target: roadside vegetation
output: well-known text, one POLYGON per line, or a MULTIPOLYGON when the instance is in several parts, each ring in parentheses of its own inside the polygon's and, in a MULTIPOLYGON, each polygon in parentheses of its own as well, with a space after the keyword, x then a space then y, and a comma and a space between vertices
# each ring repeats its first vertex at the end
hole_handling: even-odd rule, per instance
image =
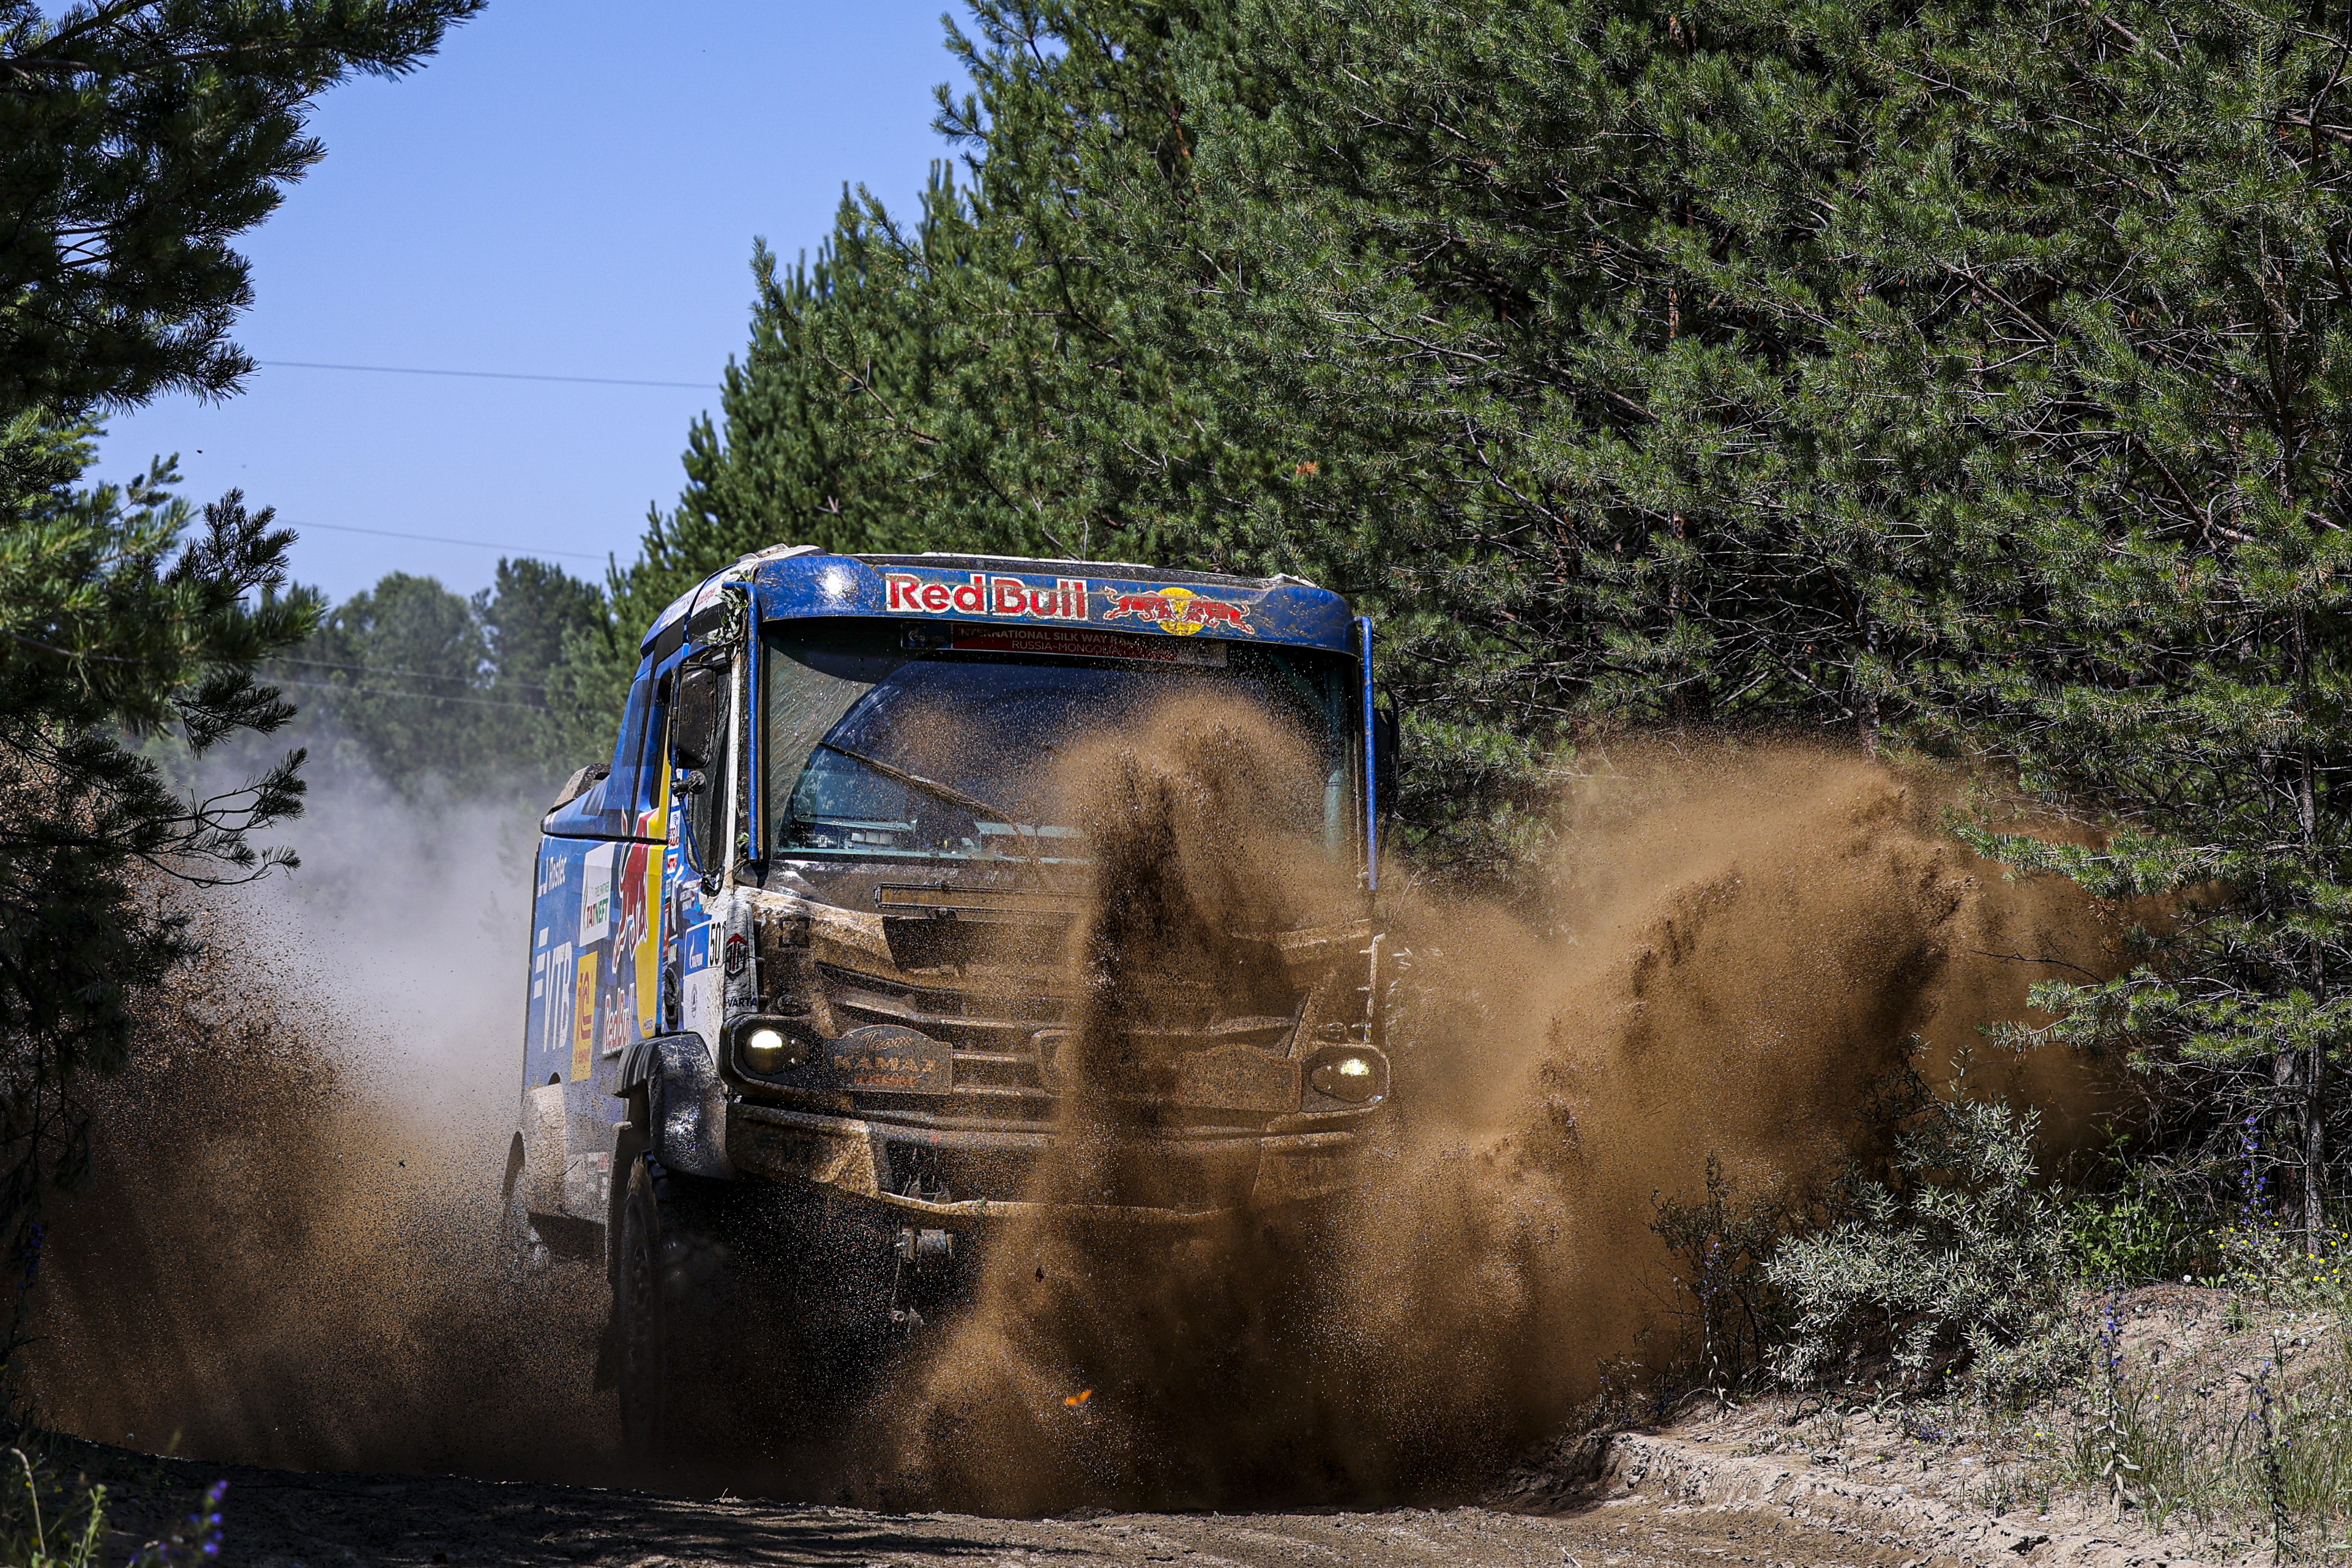
POLYGON ((1919 1482, 1901 1460, 1923 1455, 1920 1472, 1976 1465, 1960 1494, 1977 1506, 2047 1520, 2054 1503, 2196 1538, 2207 1549, 2298 1562, 2352 1548, 2352 1234, 2337 1219, 2314 1238, 2266 1200, 2258 1161, 2240 1164, 2236 1194, 2122 1150, 2085 1163, 2076 1181, 2041 1171, 2035 1113, 1967 1098, 1965 1072, 1940 1096, 1908 1079, 1888 1099, 1897 1152, 1885 1172, 1854 1171, 1802 1202, 1751 1202, 1717 1177, 1702 1203, 1662 1197, 1654 1227, 1674 1252, 1681 1339, 1633 1395, 1595 1414, 1604 1424, 1643 1425, 1700 1395, 1783 1413, 1747 1452, 1782 1453, 1919 1482))
MULTIPOLYGON (((167 459, 124 485, 89 481, 99 420, 168 392, 228 396, 253 367, 228 335, 250 292, 236 238, 264 219, 323 149, 303 131, 307 104, 354 74, 397 76, 415 68, 481 0, 118 0, 64 5, 0 3, 0 1274, 8 1298, 0 1365, 26 1343, 26 1306, 40 1275, 45 1194, 82 1175, 91 1155, 83 1091, 135 1051, 137 1005, 199 956, 170 889, 235 884, 292 860, 264 837, 301 809, 301 752, 266 752, 238 784, 194 793, 164 768, 154 750, 196 757, 279 733, 295 711, 262 669, 313 633, 319 607, 285 582, 289 533, 235 491, 199 508, 178 495, 167 459)), ((46 1454, 12 1380, 0 1384, 0 1558, 33 1565, 116 1562, 104 1492, 46 1454)), ((217 1552, 219 1521, 209 1504, 187 1528, 135 1550, 140 1563, 201 1561, 217 1552)))

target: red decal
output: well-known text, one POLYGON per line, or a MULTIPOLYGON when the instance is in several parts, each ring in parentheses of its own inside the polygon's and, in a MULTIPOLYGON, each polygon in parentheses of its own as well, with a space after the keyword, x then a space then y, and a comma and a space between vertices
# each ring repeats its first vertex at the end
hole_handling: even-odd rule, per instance
POLYGON ((922 584, 919 579, 909 574, 886 574, 885 580, 887 590, 887 608, 892 612, 919 610, 922 607, 918 597, 922 584))
POLYGON ((924 585, 919 595, 922 609, 935 613, 947 611, 950 606, 950 590, 944 584, 933 583, 924 585))
POLYGON ((1244 607, 1234 604, 1196 597, 1189 603, 1190 618, 1204 626, 1221 624, 1246 628, 1246 613, 1244 607))
POLYGON ((1172 603, 1167 595, 1160 594, 1114 595, 1112 606, 1103 618, 1107 620, 1115 620, 1131 616, 1151 623, 1167 620, 1172 612, 1172 603))
POLYGON ((1248 605, 1207 597, 1188 587, 1171 585, 1153 591, 1135 593, 1106 592, 1111 605, 1102 618, 1106 621, 1131 617, 1159 626, 1163 632, 1177 636, 1192 636, 1213 625, 1249 631, 1248 605))
POLYGON ((983 574, 974 573, 968 583, 958 585, 951 590, 952 606, 961 613, 979 615, 987 613, 988 605, 983 574))

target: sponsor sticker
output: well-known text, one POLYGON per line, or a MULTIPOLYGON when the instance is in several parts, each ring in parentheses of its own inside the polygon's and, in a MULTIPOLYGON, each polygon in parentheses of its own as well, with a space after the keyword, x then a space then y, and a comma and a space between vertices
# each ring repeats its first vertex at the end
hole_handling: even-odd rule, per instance
POLYGON ((1224 644, 1214 640, 1189 643, 1087 629, 1058 627, 995 627, 962 632, 935 626, 909 626, 904 637, 907 647, 952 652, 996 652, 1103 658, 1202 667, 1221 668, 1227 662, 1224 644))
POLYGON ((1179 584, 1136 589, 1056 577, 1049 587, 1013 576, 980 572, 936 576, 906 571, 885 572, 887 612, 897 615, 943 616, 1022 625, 1129 621, 1137 631, 1151 630, 1182 638, 1211 629, 1250 635, 1252 605, 1179 584))
POLYGON ((580 927, 576 941, 583 948, 607 937, 611 931, 613 896, 613 868, 616 845, 605 842, 590 850, 584 859, 580 927))
POLYGON ((961 581, 928 580, 912 573, 886 573, 887 607, 890 613, 946 614, 1048 621, 1085 621, 1087 617, 1088 585, 1084 579, 1056 579, 1051 587, 1041 587, 1016 577, 973 573, 961 581))
POLYGON ((1190 587, 1171 584, 1155 590, 1128 593, 1108 588, 1101 592, 1108 605, 1101 618, 1105 622, 1131 617, 1144 624, 1155 625, 1163 632, 1185 637, 1213 626, 1249 632, 1248 605, 1204 596, 1190 587))
POLYGON ((574 1082, 589 1079, 593 1068, 593 1055, 598 977, 596 964, 583 962, 578 966, 576 973, 576 999, 572 1044, 571 1077, 574 1082))

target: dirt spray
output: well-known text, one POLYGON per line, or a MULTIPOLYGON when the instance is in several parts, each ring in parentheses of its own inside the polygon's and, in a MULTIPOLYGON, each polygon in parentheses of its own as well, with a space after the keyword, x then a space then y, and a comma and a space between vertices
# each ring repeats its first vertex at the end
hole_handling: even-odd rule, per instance
MULTIPOLYGON (((1669 1258, 1650 1227, 1660 1196, 1696 1192, 1712 1155, 1752 1195, 1818 1183, 1878 1135, 1864 1113, 1873 1090, 1923 1042, 1929 1070, 1981 1047, 1980 1023, 2023 1016, 2032 980, 2100 965, 2109 934, 2088 902, 2056 883, 2014 884, 1938 831, 1939 792, 1877 763, 1800 748, 1636 752, 1562 803, 1568 851, 1543 930, 1505 907, 1408 894, 1388 899, 1385 920, 1408 970, 1394 1040, 1401 1122, 1394 1156, 1360 1200, 1299 1224, 1237 1226, 1181 1240, 1034 1225, 994 1258, 977 1308, 894 1400, 896 1495, 987 1511, 1031 1512, 1105 1500, 1129 1507, 1236 1507, 1459 1496, 1559 1426, 1617 1369, 1671 1354, 1669 1258)), ((1121 1027, 1167 989, 1233 981, 1215 933, 1297 923, 1346 903, 1349 889, 1269 804, 1286 796, 1264 784, 1307 760, 1247 719, 1186 713, 1141 742, 1087 758, 1077 788, 1101 852, 1083 972, 1102 999, 1087 1029, 1097 1065, 1126 1077, 1139 1070, 1121 1027)), ((2078 1062, 2001 1055, 1999 1074, 1972 1077, 2048 1108, 2060 1141, 2085 1131, 2104 1096, 2078 1062)), ((1040 1174, 1045 1196, 1069 1175, 1059 1162, 1040 1174)))
MULTIPOLYGON (((1975 1047, 1981 1022, 2022 1016, 2032 981, 2111 962, 2099 913, 2053 883, 2011 883, 1938 831, 1939 786, 1875 763, 1812 750, 1723 746, 1632 753, 1566 796, 1553 881, 1507 904, 1413 892, 1392 867, 1382 897, 1397 968, 1395 1139, 1369 1191, 1311 1214, 1170 1238, 1035 1224, 990 1251, 975 1303, 913 1359, 821 1495, 1017 1514, 1087 1503, 1198 1507, 1462 1496, 1549 1434, 1617 1368, 1669 1351, 1669 1261, 1649 1227, 1658 1195, 1694 1192, 1714 1155, 1746 1193, 1813 1182, 1867 1142, 1866 1092, 1921 1037, 1930 1063, 1975 1047)), ((316 820, 332 844, 439 843, 439 860, 391 874, 362 854, 310 850, 310 890, 225 915, 216 966, 158 1013, 153 1044, 107 1097, 100 1183, 58 1212, 32 1387, 52 1420, 86 1435, 212 1458, 292 1465, 613 1479, 608 1401, 587 1385, 604 1290, 593 1268, 517 1279, 499 1270, 492 1239, 524 980, 523 868, 488 812, 388 825, 382 800, 316 820)), ((1355 883, 1292 811, 1322 793, 1312 749, 1260 716, 1190 704, 1066 761, 1066 776, 1096 852, 1092 899, 1069 955, 1087 998, 1074 1037, 1066 1138, 1035 1177, 1041 1197, 1150 1203, 1168 1174, 1122 1150, 1155 1112, 1119 1088, 1155 1081, 1152 1017, 1200 995, 1274 988, 1250 932, 1321 923, 1354 908, 1355 883)), ((2102 1092, 2077 1063, 1983 1052, 1975 1080, 2042 1105, 2062 1141, 2089 1127, 2102 1092)))

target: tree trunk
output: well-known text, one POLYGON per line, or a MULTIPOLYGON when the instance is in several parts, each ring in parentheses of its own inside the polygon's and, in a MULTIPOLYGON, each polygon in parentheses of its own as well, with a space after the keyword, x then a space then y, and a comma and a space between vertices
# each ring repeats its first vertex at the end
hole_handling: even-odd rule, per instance
POLYGON ((2302 1118, 2304 1216, 2307 1251, 2315 1258, 2325 1246, 2326 1225, 2325 1209, 2326 1127, 2324 1110, 2327 1064, 2326 1045, 2315 1041, 2310 1047, 2303 1071, 2302 1118))

